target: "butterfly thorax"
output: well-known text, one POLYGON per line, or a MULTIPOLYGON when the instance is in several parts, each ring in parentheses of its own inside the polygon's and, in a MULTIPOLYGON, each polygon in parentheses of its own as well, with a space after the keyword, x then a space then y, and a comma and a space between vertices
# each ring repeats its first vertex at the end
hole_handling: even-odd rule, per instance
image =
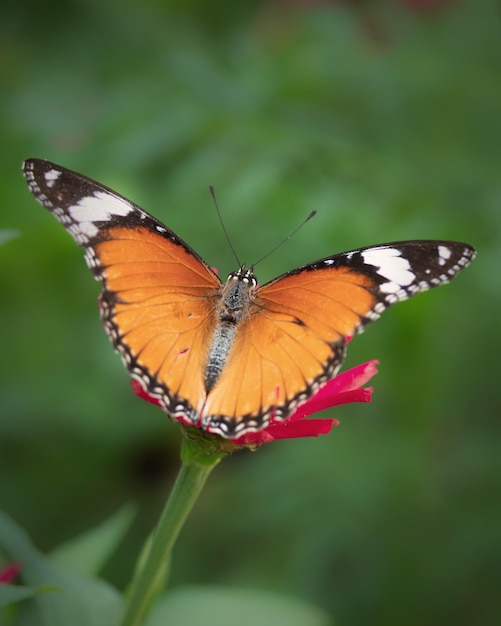
POLYGON ((218 308, 217 314, 218 318, 221 322, 229 322, 238 323, 246 313, 249 302, 252 296, 252 291, 257 287, 257 282, 253 272, 243 266, 238 270, 231 273, 228 278, 222 289, 221 298, 218 308))
POLYGON ((257 281, 252 271, 243 266, 238 270, 231 273, 223 286, 219 302, 216 308, 217 325, 210 345, 205 372, 205 385, 207 392, 211 390, 221 375, 229 354, 234 339, 238 324, 242 322, 248 315, 253 292, 257 285, 257 281))

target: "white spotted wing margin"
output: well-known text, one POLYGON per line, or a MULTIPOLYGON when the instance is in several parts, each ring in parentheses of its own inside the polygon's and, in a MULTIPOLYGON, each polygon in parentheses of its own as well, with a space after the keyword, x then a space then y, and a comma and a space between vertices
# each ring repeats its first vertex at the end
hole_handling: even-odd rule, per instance
MULTIPOLYGON (((334 255, 297 268, 285 274, 289 275, 321 269, 336 269, 347 268, 367 277, 371 283, 368 289, 376 299, 376 303, 360 322, 357 332, 361 332, 368 323, 377 319, 384 310, 397 302, 403 301, 419 293, 450 282, 459 272, 469 265, 476 255, 476 251, 471 245, 457 241, 412 240, 393 242, 366 247, 334 255)), ((280 281, 285 275, 274 279, 280 281)))

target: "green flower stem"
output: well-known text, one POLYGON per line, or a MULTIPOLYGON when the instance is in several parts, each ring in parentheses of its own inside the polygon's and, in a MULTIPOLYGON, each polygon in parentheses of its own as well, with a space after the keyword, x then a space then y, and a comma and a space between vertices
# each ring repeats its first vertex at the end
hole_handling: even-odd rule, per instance
POLYGON ((183 441, 181 452, 182 465, 175 483, 156 528, 145 551, 144 562, 138 574, 132 581, 129 593, 129 602, 121 626, 141 626, 165 572, 171 551, 186 519, 198 497, 211 471, 228 452, 219 450, 217 439, 209 439, 199 434, 194 428, 183 441))

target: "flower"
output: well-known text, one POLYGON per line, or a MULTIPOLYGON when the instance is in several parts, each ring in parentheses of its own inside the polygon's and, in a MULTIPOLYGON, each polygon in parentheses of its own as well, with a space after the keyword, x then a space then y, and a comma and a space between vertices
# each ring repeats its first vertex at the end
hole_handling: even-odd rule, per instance
POLYGON ((373 360, 341 373, 331 379, 304 403, 300 405, 290 417, 285 420, 272 420, 268 426, 261 431, 247 434, 233 441, 238 445, 247 445, 253 443, 266 443, 280 439, 316 436, 329 433, 333 427, 339 425, 339 420, 332 418, 323 418, 305 419, 315 413, 338 405, 356 402, 370 402, 373 389, 372 387, 363 388, 362 386, 376 374, 378 361, 373 360))
MULTIPOLYGON (((370 402, 373 391, 372 387, 361 387, 366 383, 377 373, 378 360, 371 360, 339 374, 320 387, 318 391, 309 399, 298 407, 291 416, 284 420, 271 420, 269 424, 260 431, 247 433, 230 441, 237 446, 254 446, 282 439, 310 437, 329 433, 333 427, 338 425, 339 421, 334 418, 323 418, 305 419, 310 415, 335 406, 355 402, 370 402)), ((139 381, 132 379, 131 386, 134 393, 139 397, 160 407, 159 399, 150 396, 139 381)))
POLYGON ((13 562, 6 565, 0 572, 0 583, 7 584, 11 583, 18 575, 21 571, 21 566, 18 562, 13 562))

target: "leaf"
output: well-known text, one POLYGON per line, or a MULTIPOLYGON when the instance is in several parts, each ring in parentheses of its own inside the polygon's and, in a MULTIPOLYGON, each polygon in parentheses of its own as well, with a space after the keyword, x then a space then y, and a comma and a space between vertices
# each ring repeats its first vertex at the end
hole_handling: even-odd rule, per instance
POLYGON ((16 625, 21 626, 77 626, 112 626, 117 624, 122 610, 122 599, 119 593, 110 585, 104 581, 87 576, 53 564, 33 546, 26 533, 4 514, 0 512, 0 547, 10 560, 16 561, 22 564, 21 578, 28 586, 37 588, 37 594, 19 604, 16 625))
POLYGON ((135 512, 134 506, 126 505, 106 521, 95 528, 57 547, 49 556, 52 563, 65 567, 71 568, 90 575, 98 573, 109 559, 129 528, 135 512))
POLYGON ((174 624, 178 626, 193 626, 193 624, 203 624, 207 626, 234 626, 236 622, 240 626, 274 626, 278 624, 287 624, 287 626, 332 626, 332 618, 322 610, 301 600, 264 591, 208 586, 191 586, 177 588, 160 598, 154 606, 145 626, 165 626, 165 624, 174 624))

